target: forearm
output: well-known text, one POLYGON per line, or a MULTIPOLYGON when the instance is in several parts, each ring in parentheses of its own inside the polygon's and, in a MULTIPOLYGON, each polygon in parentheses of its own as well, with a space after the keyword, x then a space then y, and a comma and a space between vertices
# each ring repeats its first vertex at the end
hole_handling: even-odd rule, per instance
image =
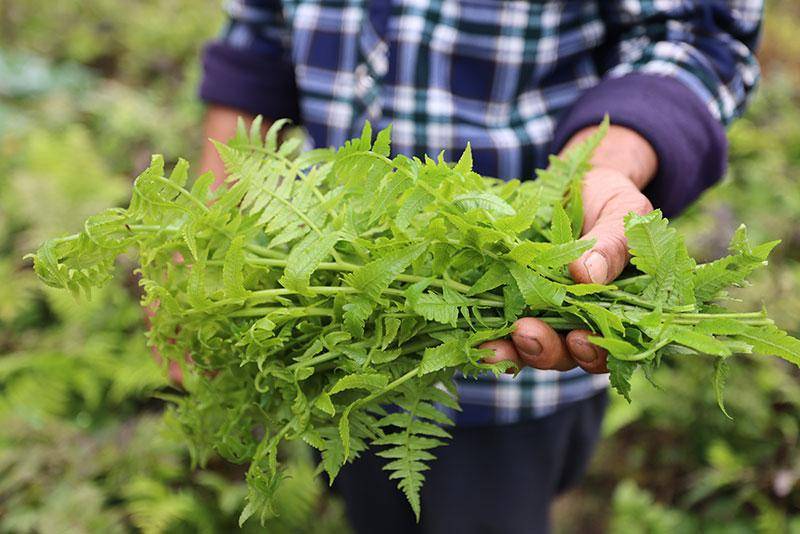
MULTIPOLYGON (((216 188, 223 184, 226 176, 224 166, 211 140, 226 142, 234 136, 237 128, 238 118, 241 117, 248 125, 255 117, 247 112, 216 105, 210 105, 207 110, 204 126, 204 143, 201 155, 200 164, 201 172, 213 172, 216 178, 212 187, 216 188)), ((263 124, 264 131, 270 126, 271 121, 265 120, 263 124)))
MULTIPOLYGON (((607 134, 596 150, 591 161, 594 167, 611 169, 621 173, 627 177, 636 185, 639 190, 643 190, 656 174, 658 169, 658 156, 649 142, 635 131, 625 127, 615 125, 611 125, 607 134)), ((598 127, 593 126, 582 129, 572 136, 565 146, 565 150, 587 138, 596 131, 598 127)))

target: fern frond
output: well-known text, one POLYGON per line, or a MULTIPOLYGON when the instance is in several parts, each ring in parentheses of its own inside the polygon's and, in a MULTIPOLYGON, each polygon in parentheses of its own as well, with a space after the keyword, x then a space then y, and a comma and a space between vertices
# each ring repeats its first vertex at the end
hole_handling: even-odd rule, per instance
POLYGON ((387 434, 372 443, 387 447, 377 452, 379 456, 390 460, 383 468, 390 472, 389 478, 398 480, 398 488, 404 493, 418 520, 420 515, 420 493, 425 477, 424 472, 429 469, 429 463, 436 458, 430 451, 444 444, 452 436, 440 425, 452 425, 452 421, 433 404, 442 398, 441 391, 436 389, 435 383, 429 380, 407 386, 401 390, 401 397, 397 403, 402 412, 389 414, 378 422, 379 426, 388 429, 387 434))

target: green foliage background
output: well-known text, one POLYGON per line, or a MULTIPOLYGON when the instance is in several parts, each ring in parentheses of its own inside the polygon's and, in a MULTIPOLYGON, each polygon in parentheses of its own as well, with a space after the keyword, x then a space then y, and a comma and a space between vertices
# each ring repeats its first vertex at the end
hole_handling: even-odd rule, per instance
MULTIPOLYGON (((218 0, 80 1, 0 0, 0 429, 0 532, 224 532, 234 530, 245 492, 240 468, 218 461, 202 473, 191 468, 187 453, 162 420, 160 394, 171 390, 145 346, 135 279, 130 275, 87 304, 37 284, 29 264, 20 259, 46 236, 76 231, 84 217, 126 199, 132 177, 147 164, 151 152, 162 152, 169 160, 198 154, 202 110, 195 98, 199 47, 222 23, 218 0)), ((556 505, 557 527, 564 532, 800 532, 800 377, 780 361, 739 358, 733 366, 726 399, 733 423, 717 409, 707 370, 687 360, 656 374, 661 390, 640 384, 630 405, 615 398, 606 425, 606 436, 585 483, 556 505)), ((747 223, 755 241, 783 238, 771 264, 752 287, 739 292, 743 308, 765 303, 781 326, 800 333, 800 153, 800 51, 795 37, 800 11, 792 0, 770 1, 762 57, 765 68, 763 85, 747 116, 731 129, 731 168, 728 178, 679 220, 680 230, 689 237, 691 253, 700 259, 719 257, 738 223, 747 223)), ((292 479, 282 488, 280 516, 266 527, 269 532, 341 532, 344 527, 340 502, 325 496, 323 485, 312 477, 313 462, 304 449, 283 451, 292 461, 292 479)), ((132 265, 120 264, 121 273, 130 273, 132 265)))

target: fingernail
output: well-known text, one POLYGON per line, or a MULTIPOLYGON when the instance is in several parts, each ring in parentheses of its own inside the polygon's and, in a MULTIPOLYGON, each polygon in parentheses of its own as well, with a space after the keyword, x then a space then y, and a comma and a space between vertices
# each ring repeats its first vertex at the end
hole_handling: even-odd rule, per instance
POLYGON ((579 346, 580 350, 574 352, 573 356, 579 360, 583 363, 591 363, 596 360, 598 355, 597 352, 591 344, 587 341, 583 339, 577 339, 572 342, 579 346))
POLYGON ((600 253, 595 251, 590 253, 583 263, 589 278, 593 283, 604 284, 607 282, 608 274, 608 264, 606 258, 600 253))
POLYGON ((517 347, 527 356, 532 357, 538 356, 543 350, 541 343, 535 338, 526 336, 522 336, 524 341, 521 347, 517 347))

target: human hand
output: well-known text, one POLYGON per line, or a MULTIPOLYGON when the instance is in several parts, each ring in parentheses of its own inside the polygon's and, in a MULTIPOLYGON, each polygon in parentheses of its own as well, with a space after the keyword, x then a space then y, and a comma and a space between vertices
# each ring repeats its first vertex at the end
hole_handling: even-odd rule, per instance
MULTIPOLYGON (((651 203, 640 191, 655 173, 657 162, 654 151, 646 141, 631 130, 613 126, 593 159, 594 167, 585 177, 583 187, 584 221, 583 238, 596 240, 595 246, 569 265, 570 274, 576 283, 610 283, 620 274, 628 262, 629 256, 624 230, 624 218, 629 213, 645 214, 653 209, 651 203)), ((589 373, 608 373, 606 351, 590 343, 587 336, 593 334, 588 330, 574 330, 563 336, 544 322, 534 318, 523 318, 518 321, 510 340, 495 340, 482 344, 481 348, 494 350, 494 355, 485 359, 488 364, 510 359, 518 370, 525 366, 563 371, 579 366, 589 373)), ((585 131, 576 135, 567 147, 590 133, 585 131)))

